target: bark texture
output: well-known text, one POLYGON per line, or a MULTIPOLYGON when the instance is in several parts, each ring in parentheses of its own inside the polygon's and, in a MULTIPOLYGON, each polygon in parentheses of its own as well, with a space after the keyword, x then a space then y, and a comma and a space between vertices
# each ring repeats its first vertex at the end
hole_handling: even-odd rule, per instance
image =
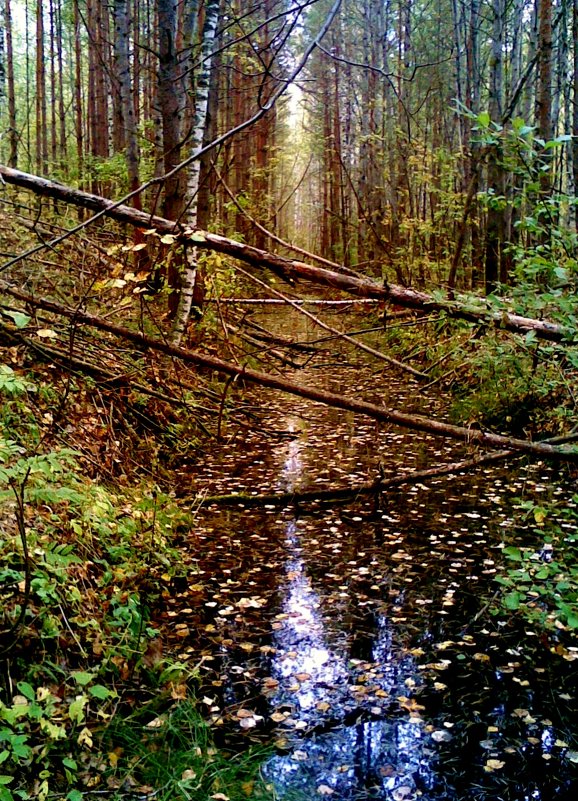
POLYGON ((84 324, 111 334, 133 343, 144 350, 150 349, 181 360, 251 383, 305 398, 321 404, 359 414, 408 429, 464 442, 471 445, 489 449, 497 448, 532 454, 549 459, 578 461, 578 449, 518 439, 456 425, 418 415, 410 414, 359 399, 346 397, 335 393, 290 381, 268 373, 251 369, 193 350, 182 348, 164 341, 158 340, 126 327, 114 324, 103 318, 45 299, 36 297, 11 286, 6 282, 0 280, 0 291, 35 307, 75 321, 75 324, 84 324))
POLYGON ((393 284, 379 284, 369 279, 359 278, 283 257, 213 233, 181 227, 173 222, 107 199, 97 195, 85 192, 32 175, 0 165, 0 175, 6 183, 13 184, 30 190, 37 194, 61 200, 71 204, 106 214, 115 220, 142 228, 154 228, 160 233, 172 233, 178 235, 180 241, 200 249, 219 252, 262 269, 268 269, 289 280, 303 280, 347 292, 359 298, 373 298, 420 310, 443 311, 452 316, 482 324, 495 325, 520 333, 534 331, 538 337, 554 341, 560 341, 570 336, 563 326, 544 320, 537 320, 506 312, 492 312, 469 308, 464 302, 440 300, 426 293, 393 284))

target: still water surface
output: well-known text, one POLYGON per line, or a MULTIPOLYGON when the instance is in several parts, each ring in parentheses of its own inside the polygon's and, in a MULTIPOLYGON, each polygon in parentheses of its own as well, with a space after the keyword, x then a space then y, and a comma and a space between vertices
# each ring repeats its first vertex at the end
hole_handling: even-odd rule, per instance
MULTIPOLYGON (((309 505, 306 509, 207 508, 200 511, 193 543, 202 580, 208 588, 194 622, 203 633, 206 702, 213 721, 226 738, 273 739, 278 750, 263 768, 279 799, 385 800, 498 799, 516 801, 578 798, 577 648, 570 648, 565 657, 553 653, 557 641, 505 614, 492 614, 502 547, 520 536, 532 536, 515 510, 516 499, 556 499, 562 505, 571 502, 572 489, 555 470, 543 464, 525 465, 520 459, 514 464, 446 477, 342 506, 309 505)), ((300 401, 259 390, 254 393, 254 403, 267 411, 265 424, 259 431, 228 431, 228 440, 205 460, 195 477, 195 490, 211 493, 269 493, 361 483, 462 458, 463 447, 300 401)), ((405 411, 444 415, 439 400, 387 371, 360 363, 350 354, 333 363, 327 354, 297 374, 298 380, 379 401, 405 411)))

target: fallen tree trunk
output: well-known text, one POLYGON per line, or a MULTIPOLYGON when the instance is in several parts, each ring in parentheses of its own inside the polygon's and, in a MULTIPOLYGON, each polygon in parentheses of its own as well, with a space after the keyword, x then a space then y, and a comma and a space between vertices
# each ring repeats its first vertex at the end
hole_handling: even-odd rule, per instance
POLYGON ((318 403, 367 416, 373 419, 394 424, 403 428, 420 431, 488 448, 504 448, 537 455, 549 459, 578 461, 578 449, 549 445, 545 443, 528 441, 459 426, 418 415, 409 414, 372 403, 286 380, 268 373, 254 370, 196 351, 187 349, 158 340, 128 328, 114 324, 103 318, 64 306, 48 299, 36 298, 0 280, 0 291, 35 307, 40 308, 71 320, 76 324, 85 324, 132 342, 144 350, 150 349, 183 361, 213 370, 225 375, 237 377, 244 381, 284 392, 311 400, 318 403))
MULTIPOLYGON (((424 310, 442 310, 452 316, 478 323, 494 324, 506 329, 520 333, 535 332, 539 337, 555 341, 561 340, 569 335, 563 326, 544 320, 537 320, 506 312, 494 312, 469 308, 465 302, 433 299, 432 295, 392 284, 381 285, 369 279, 362 279, 280 256, 222 236, 204 231, 187 229, 174 222, 98 196, 0 165, 0 178, 5 182, 30 190, 36 194, 56 199, 97 212, 101 212, 120 222, 148 229, 153 228, 160 233, 173 233, 180 242, 187 243, 196 248, 219 252, 261 269, 269 269, 290 282, 300 279, 347 292, 360 298, 369 298, 392 302, 405 307, 424 310)), ((18 260, 17 256, 8 265, 18 260)))
MULTIPOLYGON (((286 492, 280 493, 250 495, 237 493, 215 496, 206 496, 197 500, 195 505, 208 506, 206 505, 231 506, 241 505, 249 507, 275 506, 282 507, 294 504, 316 502, 329 502, 354 500, 362 496, 373 495, 408 484, 414 484, 428 479, 457 474, 462 474, 483 465, 494 464, 510 458, 519 457, 521 454, 512 450, 503 450, 460 461, 387 478, 380 478, 373 482, 350 487, 286 492)), ((575 441, 578 437, 578 433, 567 436, 552 438, 550 444, 575 441)))
POLYGON ((269 494, 251 495, 236 493, 225 495, 202 497, 195 501, 195 505, 241 506, 252 507, 273 506, 282 507, 300 503, 345 501, 354 500, 361 496, 372 495, 408 484, 413 484, 434 477, 438 477, 471 470, 481 465, 495 463, 517 455, 513 450, 501 451, 435 468, 430 468, 388 478, 379 479, 373 482, 352 487, 298 491, 269 494))

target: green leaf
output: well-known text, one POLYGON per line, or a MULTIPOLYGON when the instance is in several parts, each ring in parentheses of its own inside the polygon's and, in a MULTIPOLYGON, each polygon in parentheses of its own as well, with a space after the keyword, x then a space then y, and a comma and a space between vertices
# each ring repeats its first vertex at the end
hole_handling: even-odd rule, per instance
POLYGON ((17 682, 17 687, 24 697, 25 696, 29 701, 34 701, 36 697, 36 693, 33 687, 29 683, 24 681, 17 682))
POLYGON ((193 242, 202 243, 206 242, 206 237, 202 234, 199 232, 195 232, 191 234, 188 236, 189 240, 193 242))
POLYGON ((85 695, 80 695, 69 705, 69 716, 72 721, 76 723, 83 723, 85 718, 84 709, 88 701, 88 697, 85 695))
POLYGON ((76 761, 68 757, 66 757, 62 759, 62 765, 74 771, 76 771, 78 768, 76 761))
POLYGON ((0 775, 0 784, 5 785, 6 785, 12 782, 14 778, 6 775, 0 775))
POLYGON ((82 801, 83 797, 83 795, 80 791, 72 789, 66 796, 66 800, 69 801, 82 801))
POLYGON ((520 605, 520 594, 517 592, 509 592, 504 598, 504 604, 506 608, 513 611, 519 609, 520 605))
POLYGON ((27 324, 31 321, 31 317, 24 313, 16 311, 6 310, 3 313, 7 316, 13 319, 14 323, 18 329, 25 328, 27 324))
POLYGON ((114 691, 109 690, 108 688, 99 684, 89 688, 89 693, 96 698, 103 700, 115 695, 114 691))
POLYGON ((519 548, 512 546, 508 546, 503 549, 503 552, 506 557, 515 561, 523 561, 523 556, 519 548))
POLYGON ((84 686, 91 682, 94 678, 94 674, 87 672, 82 671, 78 671, 71 674, 72 677, 79 686, 84 686))
POLYGON ((536 341, 537 337, 535 330, 531 330, 526 333, 525 337, 525 341, 526 345, 528 345, 532 344, 536 341))
POLYGON ((477 121, 480 126, 486 128, 490 126, 491 118, 489 112, 486 111, 481 113, 477 116, 477 121))

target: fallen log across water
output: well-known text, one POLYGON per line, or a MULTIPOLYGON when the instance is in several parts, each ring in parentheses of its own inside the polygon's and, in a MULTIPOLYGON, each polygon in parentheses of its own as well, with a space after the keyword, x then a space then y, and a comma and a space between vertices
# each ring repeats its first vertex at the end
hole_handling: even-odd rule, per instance
MULTIPOLYGON (((208 505, 256 507, 273 506, 280 507, 313 502, 334 502, 355 500, 359 497, 370 495, 377 495, 387 490, 410 484, 415 484, 429 479, 467 472, 484 465, 493 464, 522 455, 514 450, 503 450, 484 455, 478 455, 465 460, 387 478, 380 478, 373 482, 350 487, 287 492, 283 493, 249 495, 237 493, 225 495, 201 497, 195 501, 195 507, 208 505)), ((574 441, 578 435, 549 439, 550 444, 574 441)))
MULTIPOLYGON (((479 323, 491 324, 519 333, 535 332, 536 336, 553 341, 559 341, 569 337, 569 332, 562 326, 546 320, 538 320, 502 311, 480 310, 467 305, 467 301, 437 299, 426 293, 393 284, 380 284, 370 279, 362 279, 288 258, 206 231, 187 229, 177 223, 89 193, 0 165, 0 180, 27 189, 35 193, 104 214, 117 221, 138 227, 155 230, 163 234, 174 234, 177 242, 189 244, 197 249, 219 252, 261 269, 268 269, 290 282, 300 279, 349 293, 357 297, 387 301, 406 307, 424 310, 442 310, 451 316, 479 323)), ((4 267, 16 262, 20 257, 7 261, 4 267)), ((41 245, 27 252, 32 253, 46 245, 41 245)), ((61 241, 62 236, 46 246, 61 241)), ((85 227, 91 222, 86 220, 85 227)))
POLYGON ((366 416, 373 419, 394 424, 406 429, 415 430, 472 444, 485 448, 504 448, 536 455, 548 459, 578 461, 578 448, 559 447, 542 442, 534 442, 455 425, 424 416, 405 413, 366 401, 344 396, 314 387, 297 383, 271 374, 255 370, 193 350, 187 349, 162 341, 80 310, 64 306, 51 300, 36 297, 12 286, 4 281, 0 281, 0 291, 34 307, 40 308, 71 320, 77 325, 82 324, 110 333, 134 344, 145 351, 149 349, 183 361, 212 370, 224 375, 237 377, 244 382, 266 387, 311 400, 321 404, 366 416))

